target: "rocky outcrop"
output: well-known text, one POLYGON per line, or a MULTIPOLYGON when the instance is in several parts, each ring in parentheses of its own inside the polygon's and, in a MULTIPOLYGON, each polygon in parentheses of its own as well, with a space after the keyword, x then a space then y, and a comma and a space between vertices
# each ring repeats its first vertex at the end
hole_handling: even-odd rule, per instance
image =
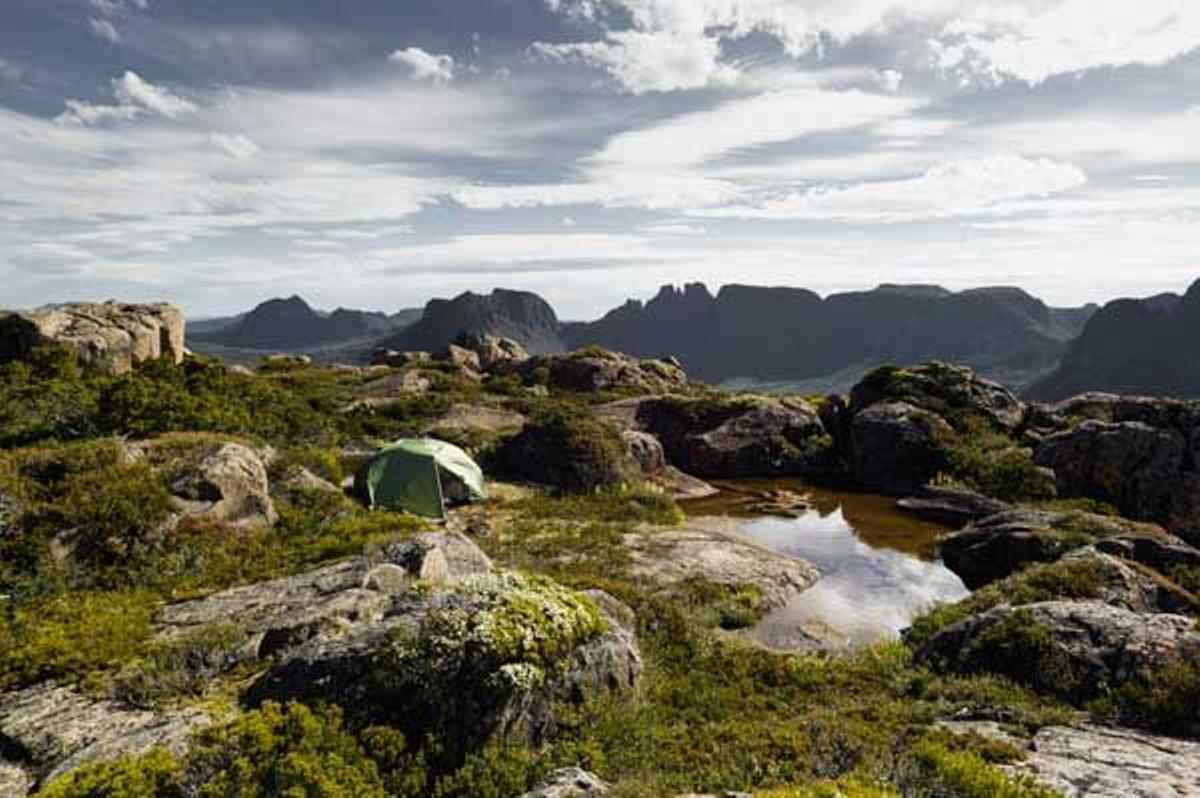
POLYGON ((268 666, 245 694, 251 705, 270 699, 334 700, 366 720, 387 721, 417 736, 437 732, 464 751, 491 738, 539 743, 552 735, 558 721, 557 706, 632 688, 640 677, 641 665, 629 609, 604 593, 577 594, 545 579, 493 571, 487 556, 459 532, 430 532, 398 540, 366 555, 292 577, 230 590, 202 599, 165 607, 158 620, 160 637, 168 638, 218 622, 242 629, 241 656, 268 666))
POLYGON ((1059 513, 1029 510, 1012 510, 987 517, 944 539, 940 544, 940 553, 947 567, 958 575, 969 589, 976 589, 1010 574, 1032 563, 1055 561, 1070 551, 1094 542, 1110 538, 1158 540, 1163 545, 1183 544, 1158 528, 1117 518, 1083 513, 1059 513))
POLYGON ((999 674, 1078 704, 1096 697, 1102 689, 1117 689, 1124 685, 1145 685, 1154 673, 1183 655, 1200 657, 1200 633, 1193 618, 1172 614, 1136 612, 1091 601, 1052 601, 1019 606, 1002 605, 963 620, 934 634, 917 652, 917 661, 944 672, 999 674))
POLYGON ((1030 742, 1025 756, 1008 767, 1012 772, 1031 776, 1046 787, 1058 791, 1067 798, 1157 798, 1200 795, 1200 742, 1170 738, 1126 729, 1086 725, 1077 727, 1053 726, 1040 729, 1030 742))
POLYGON ((179 509, 187 516, 238 526, 272 526, 278 517, 269 493, 270 486, 265 465, 257 453, 248 447, 235 443, 224 443, 218 445, 172 481, 170 488, 179 509))
POLYGON ((932 362, 918 367, 901 369, 886 367, 871 372, 851 390, 849 410, 853 415, 876 404, 892 402, 905 402, 941 416, 948 421, 955 421, 960 416, 971 415, 985 419, 998 429, 1011 433, 1023 424, 1026 411, 1025 405, 1012 392, 995 382, 982 378, 966 367, 937 362, 932 362))
POLYGON ((853 478, 863 486, 891 493, 905 493, 922 487, 943 468, 941 441, 952 433, 951 427, 938 415, 904 402, 885 402, 872 405, 855 414, 850 424, 848 461, 853 478))
MULTIPOLYGON (((1189 542, 1200 543, 1200 409, 1176 415, 1175 423, 1156 425, 1142 421, 1086 421, 1068 430, 1050 435, 1043 439, 1035 450, 1035 462, 1054 471, 1060 495, 1084 496, 1113 504, 1130 517, 1159 523, 1189 542)), ((1141 413, 1146 420, 1165 421, 1150 414, 1141 413)))
POLYGON ((499 365, 497 373, 516 373, 527 385, 543 385, 561 390, 588 393, 600 391, 625 391, 646 394, 687 390, 689 386, 688 376, 677 363, 667 360, 641 360, 618 353, 592 348, 563 355, 545 355, 499 365))
POLYGON ((78 303, 43 307, 28 311, 0 312, 0 362, 27 357, 36 347, 47 344, 64 346, 76 353, 83 364, 106 373, 123 375, 144 362, 161 358, 180 363, 184 357, 185 320, 179 309, 167 304, 144 305, 108 302, 104 303, 78 303))
POLYGON ((450 300, 434 299, 427 304, 419 321, 383 342, 384 347, 402 351, 437 351, 464 335, 489 335, 511 339, 529 351, 538 354, 562 351, 564 347, 559 337, 559 322, 553 309, 538 295, 527 292, 496 289, 489 296, 466 292, 450 300))
POLYGON ((183 749, 192 732, 211 723, 207 713, 194 709, 163 713, 130 708, 117 702, 86 696, 72 688, 48 683, 0 696, 0 750, 20 756, 22 768, 45 783, 90 761, 143 753, 153 748, 162 747, 177 753, 183 749))
POLYGON ((478 333, 464 333, 453 342, 456 346, 474 353, 478 359, 479 367, 486 373, 491 373, 520 364, 529 359, 530 354, 520 343, 510 338, 478 333))
POLYGON ((1006 511, 1012 508, 1006 503, 968 490, 939 486, 926 486, 914 495, 899 499, 896 504, 898 508, 915 516, 950 526, 962 526, 1006 511))
POLYGON ((702 478, 729 478, 759 476, 816 476, 829 473, 833 466, 832 441, 827 435, 815 409, 808 403, 797 399, 754 396, 726 398, 664 396, 615 403, 600 409, 599 415, 628 430, 651 434, 659 441, 669 464, 702 478))
POLYGON ((740 536, 730 528, 694 522, 685 527, 671 530, 628 534, 625 539, 625 545, 633 560, 632 573, 636 576, 669 585, 696 578, 735 590, 749 587, 758 591, 762 598, 761 610, 766 611, 784 606, 793 598, 813 585, 819 578, 819 572, 810 564, 740 536))
POLYGON ((609 794, 609 787, 595 774, 577 767, 570 767, 556 770, 547 775, 533 790, 525 793, 517 798, 592 798, 609 794))

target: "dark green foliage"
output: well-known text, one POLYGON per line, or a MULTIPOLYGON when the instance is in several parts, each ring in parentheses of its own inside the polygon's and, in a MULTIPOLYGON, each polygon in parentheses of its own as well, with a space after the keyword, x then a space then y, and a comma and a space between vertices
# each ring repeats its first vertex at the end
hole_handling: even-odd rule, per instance
POLYGON ((939 631, 963 619, 1005 603, 1016 606, 1060 599, 1087 599, 1099 597, 1104 583, 1103 564, 1094 558, 1079 558, 1033 565, 1021 572, 979 590, 959 602, 937 606, 915 619, 904 638, 914 649, 920 647, 939 631))
POLYGON ((543 409, 532 417, 521 432, 501 445, 490 465, 509 477, 545 484, 567 494, 581 494, 620 484, 630 476, 633 470, 623 443, 615 431, 585 410, 564 404, 554 404, 543 409))
POLYGON ((202 697, 218 675, 222 673, 233 660, 236 648, 244 641, 245 635, 236 627, 225 624, 217 624, 196 630, 150 646, 143 656, 124 668, 115 678, 112 689, 114 696, 134 706, 152 709, 165 699, 182 697, 193 698, 202 697))
POLYGON ((920 794, 945 795, 957 798, 1057 798, 1058 793, 1027 778, 1013 780, 994 767, 982 755, 970 750, 957 750, 935 740, 924 740, 913 747, 907 761, 914 771, 908 778, 914 782, 913 787, 921 790, 920 794))
POLYGON ((1057 644, 1051 631, 1037 622, 1029 611, 1019 608, 972 639, 961 653, 966 671, 997 673, 1042 692, 1069 700, 1076 700, 1095 688, 1062 648, 1057 644))
POLYGON ((1036 466, 1030 449, 1019 446, 1006 436, 991 430, 983 422, 973 419, 965 424, 965 429, 955 432, 942 446, 948 476, 971 490, 1006 501, 1035 501, 1053 499, 1057 492, 1053 475, 1043 471, 1036 466))
POLYGON ((1200 732, 1200 647, 1193 646, 1189 649, 1181 650, 1165 665, 1146 674, 1144 683, 1130 682, 1094 702, 1090 708, 1099 714, 1112 716, 1126 723, 1147 726, 1172 734, 1195 736, 1200 732))

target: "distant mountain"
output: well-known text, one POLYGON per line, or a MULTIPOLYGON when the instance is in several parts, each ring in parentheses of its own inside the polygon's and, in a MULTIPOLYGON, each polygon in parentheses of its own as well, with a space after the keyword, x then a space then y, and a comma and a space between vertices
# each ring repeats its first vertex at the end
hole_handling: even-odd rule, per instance
POLYGON ((562 351, 563 343, 559 335, 560 326, 554 310, 545 300, 533 293, 500 289, 495 289, 489 296, 466 292, 450 300, 436 299, 427 303, 420 321, 381 342, 384 347, 404 351, 431 351, 443 347, 463 333, 491 334, 515 339, 534 354, 562 351))
POLYGON ((409 310, 390 316, 384 313, 342 309, 327 313, 316 311, 302 298, 294 296, 284 299, 273 299, 262 303, 249 312, 227 319, 210 319, 189 325, 189 341, 203 350, 205 345, 257 351, 301 352, 357 341, 379 339, 404 327, 419 318, 420 310, 409 310))
POLYGON ((1077 340, 1072 343, 1058 368, 1029 391, 1034 398, 1056 400, 1087 391, 1191 397, 1200 397, 1200 283, 1199 279, 1184 295, 1165 294, 1142 300, 1122 299, 1110 303, 1092 317, 1077 340))
POLYGON ((565 324, 561 336, 570 348, 593 343, 641 356, 676 355, 694 375, 714 383, 743 377, 763 381, 795 381, 814 380, 884 362, 911 363, 940 358, 961 363, 1020 388, 1053 369, 1070 341, 1078 334, 1095 308, 1053 309, 1018 288, 984 288, 955 293, 936 286, 883 285, 871 291, 836 294, 824 299, 807 289, 729 285, 713 296, 702 283, 678 289, 667 285, 649 302, 630 301, 596 322, 565 324))

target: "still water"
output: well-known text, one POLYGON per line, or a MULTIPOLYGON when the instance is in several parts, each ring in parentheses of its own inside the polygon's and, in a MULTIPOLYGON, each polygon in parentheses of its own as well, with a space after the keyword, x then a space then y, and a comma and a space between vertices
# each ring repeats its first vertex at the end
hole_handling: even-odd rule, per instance
POLYGON ((786 606, 768 615, 749 635, 766 645, 781 649, 856 646, 896 637, 912 618, 934 603, 959 600, 969 594, 960 579, 936 560, 936 542, 949 530, 897 511, 891 498, 814 488, 792 480, 719 482, 720 494, 683 505, 690 516, 733 518, 741 533, 772 548, 812 563, 821 572, 821 580, 786 606), (775 514, 748 496, 802 496, 808 501, 789 515, 775 514))

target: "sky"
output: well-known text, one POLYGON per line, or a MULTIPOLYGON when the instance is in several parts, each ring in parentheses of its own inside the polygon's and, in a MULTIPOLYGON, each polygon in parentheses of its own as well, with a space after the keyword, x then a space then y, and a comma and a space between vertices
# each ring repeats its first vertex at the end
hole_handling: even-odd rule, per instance
POLYGON ((826 294, 889 282, 1020 286, 1057 306, 1182 290, 1200 275, 1200 2, 1191 0, 292 0, 0 0, 0 307, 79 299, 170 300, 195 317, 241 311, 265 298, 299 293, 318 306, 394 310, 468 290, 523 288, 545 295, 565 318, 593 318, 630 297, 647 298, 665 283, 797 285, 826 294))

